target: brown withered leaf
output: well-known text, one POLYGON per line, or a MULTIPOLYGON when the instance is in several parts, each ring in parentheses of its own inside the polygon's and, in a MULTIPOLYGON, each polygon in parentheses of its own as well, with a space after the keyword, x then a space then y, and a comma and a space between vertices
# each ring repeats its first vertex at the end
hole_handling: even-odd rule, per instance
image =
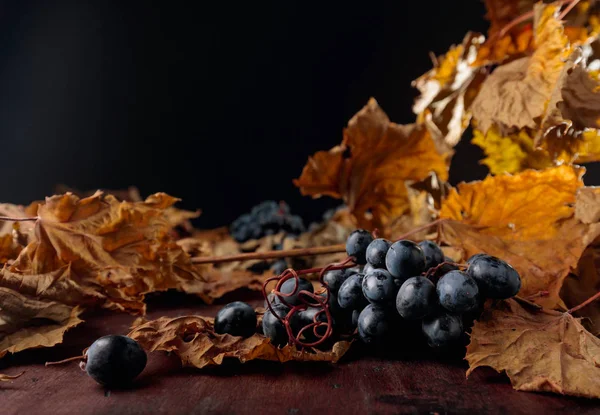
POLYGON ((442 225, 443 239, 453 247, 462 249, 464 258, 483 252, 502 258, 516 268, 522 279, 521 297, 526 297, 549 291, 548 295, 535 298, 535 302, 549 309, 564 305, 559 295, 564 279, 577 264, 585 248, 593 241, 600 231, 600 224, 585 224, 574 217, 577 191, 583 186, 582 177, 584 169, 579 167, 563 165, 540 171, 528 170, 516 175, 503 175, 487 178, 483 181, 460 185, 452 190, 442 206, 440 217, 450 219, 442 225))
POLYGON ((259 334, 246 338, 214 333, 212 320, 198 316, 184 316, 186 317, 169 318, 163 317, 159 319, 147 322, 133 329, 128 336, 139 342, 141 346, 150 351, 163 351, 172 352, 179 356, 183 365, 199 368, 214 365, 220 365, 225 358, 234 358, 243 363, 255 359, 283 362, 292 361, 322 361, 335 363, 346 353, 350 346, 350 342, 341 341, 334 344, 331 351, 324 352, 319 350, 299 351, 296 347, 288 345, 282 348, 278 348, 270 343, 269 339, 259 334))
POLYGON ((82 310, 78 307, 69 306, 58 302, 38 299, 26 296, 8 288, 0 287, 0 358, 9 353, 15 353, 26 349, 44 347, 50 347, 62 342, 64 333, 69 329, 78 325, 83 321, 78 316, 82 310))
MULTIPOLYGON (((580 304, 600 291, 600 238, 596 238, 586 249, 579 260, 576 268, 565 281, 560 294, 567 307, 574 307, 580 304)), ((575 218, 586 224, 592 224, 600 221, 600 187, 587 187, 579 190, 575 207, 575 218)), ((574 314, 585 318, 582 322, 595 336, 600 335, 600 302, 596 301, 591 303, 574 314)))
POLYGON ((344 199, 357 221, 358 226, 368 229, 378 228, 385 232, 394 219, 401 216, 410 208, 406 185, 406 181, 418 181, 424 179, 432 170, 445 180, 449 174, 446 157, 438 153, 428 130, 423 125, 400 125, 392 123, 373 98, 367 105, 350 120, 345 130, 342 144, 326 152, 322 150, 309 159, 299 179, 294 181, 304 195, 318 197, 325 195, 344 199))
POLYGON ((467 376, 477 367, 488 366, 500 372, 505 371, 515 389, 526 391, 551 392, 566 395, 594 398, 600 398, 600 340, 584 329, 580 321, 569 314, 526 307, 513 300, 507 300, 484 313, 481 319, 475 323, 471 335, 471 342, 467 348, 466 358, 469 364, 467 376))
POLYGON ((16 379, 23 375, 26 372, 22 372, 16 375, 12 375, 0 374, 0 382, 9 381, 16 379))
MULTIPOLYGON (((17 259, 8 269, 12 273, 30 279, 47 275, 69 266, 69 276, 78 286, 94 289, 106 297, 105 307, 143 313, 145 307, 143 300, 145 293, 174 289, 194 291, 201 278, 192 267, 189 257, 168 235, 171 227, 163 211, 178 200, 165 194, 157 194, 142 202, 120 202, 112 196, 99 192, 92 196, 82 199, 70 193, 48 198, 38 209, 39 218, 35 225, 35 238, 21 253, 17 259)), ((33 287, 39 283, 28 282, 33 287)))
POLYGON ((472 112, 478 128, 485 133, 495 124, 502 130, 513 128, 536 128, 539 121, 544 118, 548 103, 568 60, 574 49, 564 31, 562 24, 557 18, 560 8, 555 4, 549 5, 537 4, 533 7, 535 12, 534 27, 535 50, 531 57, 518 59, 497 68, 483 83, 480 91, 472 105, 472 112))
POLYGON ((445 153, 450 153, 452 148, 458 144, 471 119, 470 107, 487 73, 486 69, 473 65, 483 38, 482 34, 468 33, 461 44, 453 47, 444 55, 434 60, 434 68, 415 80, 412 85, 422 93, 415 102, 413 110, 418 116, 418 122, 427 126, 440 152, 445 153))

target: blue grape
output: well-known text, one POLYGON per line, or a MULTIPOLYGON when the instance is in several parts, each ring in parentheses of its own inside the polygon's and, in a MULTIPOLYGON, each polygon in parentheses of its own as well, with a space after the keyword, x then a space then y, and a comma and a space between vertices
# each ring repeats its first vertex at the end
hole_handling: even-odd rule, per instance
POLYGON ((389 333, 391 324, 388 316, 383 308, 370 304, 362 310, 358 318, 357 327, 358 325, 358 333, 361 340, 366 343, 380 343, 389 333))
POLYGON ((374 270, 378 268, 372 267, 374 266, 369 263, 367 263, 363 268, 362 273, 365 274, 365 275, 374 270))
POLYGON ((257 319, 255 310, 251 306, 243 302, 237 301, 228 304, 225 306, 218 312, 214 322, 214 328, 216 333, 223 334, 229 334, 234 336, 251 337, 256 331, 257 319))
POLYGON ((291 278, 283 282, 279 291, 283 294, 292 294, 289 296, 282 296, 280 298, 291 305, 298 305, 302 303, 300 297, 300 291, 307 291, 314 294, 314 288, 311 282, 303 278, 298 278, 298 283, 296 283, 296 279, 291 278))
POLYGON ((337 293, 339 289, 343 283, 350 275, 349 271, 341 269, 343 270, 334 270, 326 272, 323 277, 323 281, 327 284, 331 292, 337 293))
POLYGON ((393 277, 392 277, 390 273, 382 269, 376 269, 365 275, 362 282, 362 291, 364 296, 370 303, 382 306, 392 304, 396 296, 398 289, 393 277))
POLYGON ((478 307, 479 296, 479 292, 477 284, 473 278, 469 277, 465 272, 459 271, 451 271, 442 277, 437 284, 437 292, 439 303, 447 310, 453 313, 461 313, 471 311, 478 307))
POLYGON ((355 258, 357 264, 361 265, 366 264, 366 252, 369 245, 373 240, 372 234, 367 231, 362 229, 354 230, 347 239, 346 244, 346 249, 347 255, 355 258))
POLYGON ((438 305, 435 285, 429 279, 419 276, 410 278, 404 282, 399 291, 396 300, 396 307, 399 314, 405 319, 412 320, 421 319, 436 311, 438 305))
POLYGON ((355 310, 364 308, 368 302, 365 298, 362 291, 362 283, 364 276, 361 274, 353 274, 343 283, 338 292, 338 302, 341 308, 355 310))
POLYGON ((145 352, 136 341, 128 337, 120 335, 109 335, 100 338, 93 343, 86 352, 87 360, 85 365, 85 369, 89 376, 102 385, 107 386, 124 386, 128 384, 144 370, 147 362, 147 357, 145 352))
MULTIPOLYGON (((317 322, 323 323, 327 323, 327 317, 325 312, 321 312, 322 308, 318 307, 309 307, 306 309, 298 312, 298 316, 300 324, 300 330, 304 327, 309 325, 315 322, 315 317, 317 322)), ((324 336, 327 330, 327 325, 322 325, 322 326, 310 328, 305 330, 302 334, 306 340, 311 343, 317 341, 323 336, 324 336), (315 336, 315 330, 319 335, 321 337, 315 336)), ((332 325, 334 324, 332 320, 332 325)))
MULTIPOLYGON (((268 308, 263 316, 262 325, 264 335, 270 339, 272 344, 278 346, 282 346, 288 343, 289 338, 285 327, 281 321, 280 321, 268 308)), ((289 308, 282 304, 276 304, 272 306, 274 313, 283 320, 289 312, 289 308)), ((297 333, 300 328, 301 323, 297 313, 290 318, 290 323, 293 333, 297 333)))
POLYGON ((420 241, 419 246, 422 250, 425 257, 425 269, 429 269, 434 267, 444 262, 444 254, 440 247, 434 242, 429 240, 425 240, 421 242, 420 241))
POLYGON ((506 299, 517 295, 521 287, 521 280, 519 274, 514 268, 504 261, 498 258, 492 256, 479 254, 476 258, 474 257, 470 258, 468 262, 470 265, 466 273, 474 279, 484 295, 489 298, 498 299, 506 299))
POLYGON ((434 348, 441 348, 449 346, 457 341, 462 336, 463 328, 461 317, 445 313, 444 313, 442 314, 424 319, 422 323, 422 330, 430 346, 434 348))
MULTIPOLYGON (((379 238, 372 241, 368 246, 366 252, 366 259, 369 264, 374 268, 380 268, 384 269, 386 266, 385 261, 387 253, 392 243, 388 240, 379 238)), ((368 272, 363 270, 365 274, 368 272)))
POLYGON ((288 265, 285 259, 281 259, 276 261, 272 264, 270 268, 273 272, 275 275, 279 275, 283 273, 288 267, 288 265))
POLYGON ((402 282, 411 277, 420 275, 425 270, 425 257, 422 250, 418 245, 411 241, 406 240, 402 240, 392 244, 386 255, 386 264, 387 270, 391 273, 393 277, 401 280, 402 282))

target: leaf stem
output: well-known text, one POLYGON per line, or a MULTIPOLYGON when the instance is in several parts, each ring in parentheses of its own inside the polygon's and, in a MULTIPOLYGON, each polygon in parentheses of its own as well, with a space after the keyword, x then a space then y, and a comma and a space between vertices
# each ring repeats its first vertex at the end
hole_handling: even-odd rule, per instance
POLYGON ((35 221, 39 219, 39 217, 34 217, 20 218, 16 218, 4 216, 0 216, 0 221, 5 221, 20 222, 31 221, 35 221))
POLYGON ((567 313, 571 314, 581 309, 600 298, 600 291, 580 304, 568 310, 567 313))

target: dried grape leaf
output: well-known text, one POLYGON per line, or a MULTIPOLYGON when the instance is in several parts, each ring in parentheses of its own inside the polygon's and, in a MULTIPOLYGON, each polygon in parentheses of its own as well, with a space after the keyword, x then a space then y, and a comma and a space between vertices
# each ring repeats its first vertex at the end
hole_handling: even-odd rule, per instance
POLYGON ((401 216, 410 209, 406 181, 419 181, 428 176, 434 170, 444 181, 448 176, 447 158, 437 152, 430 134, 423 125, 399 125, 392 123, 373 98, 367 105, 350 120, 345 130, 342 144, 327 152, 321 151, 309 159, 299 179, 294 181, 304 195, 318 197, 325 195, 343 199, 355 217, 359 226, 368 229, 379 228, 385 232, 393 220, 401 216))
POLYGON ((483 314, 482 318, 475 323, 471 335, 471 342, 467 348, 466 360, 469 362, 468 377, 476 367, 488 366, 500 372, 505 371, 515 389, 526 391, 547 392, 591 398, 600 398, 600 340, 584 329, 580 321, 569 314, 525 307, 514 300, 507 300, 483 314))
POLYGON ((522 279, 521 297, 534 296, 543 291, 548 291, 548 296, 540 296, 532 301, 549 308, 564 306, 559 295, 564 279, 577 264, 585 248, 593 241, 600 231, 600 224, 585 224, 574 217, 577 190, 583 187, 582 177, 584 169, 579 167, 563 165, 540 171, 528 170, 516 175, 504 175, 489 177, 482 181, 462 184, 452 190, 442 206, 440 217, 450 219, 442 224, 442 236, 449 245, 462 250, 464 258, 482 252, 503 258, 517 269, 522 279))
POLYGON ((535 13, 534 24, 534 36, 536 48, 532 56, 518 59, 497 68, 483 83, 480 91, 472 105, 472 112, 479 129, 486 133, 494 124, 503 130, 513 128, 536 128, 538 120, 544 119, 548 103, 569 58, 574 50, 563 30, 561 22, 557 19, 560 8, 556 5, 536 4, 534 8, 535 13))
POLYGON ((44 347, 50 347, 62 342, 64 333, 69 329, 84 321, 78 317, 82 310, 78 307, 69 306, 55 301, 41 300, 23 295, 16 291, 0 286, 0 358, 9 353, 16 353, 26 349, 44 347))
POLYGON ((341 341, 334 344, 331 351, 324 352, 319 350, 301 351, 292 345, 279 348, 271 344, 269 339, 259 334, 246 338, 218 334, 214 332, 212 319, 205 318, 198 316, 184 316, 186 317, 168 318, 164 317, 144 323, 131 331, 128 336, 139 342, 141 346, 150 351, 163 351, 172 352, 179 356, 184 366, 190 366, 198 368, 214 365, 220 365, 225 358, 234 358, 243 363, 255 359, 283 362, 292 361, 323 361, 335 363, 346 353, 350 346, 351 342, 341 341))
POLYGON ((69 276, 79 286, 94 289, 106 297, 105 307, 143 313, 145 307, 143 300, 146 293, 171 289, 196 289, 194 284, 202 281, 192 266, 189 256, 169 237, 170 224, 163 212, 178 200, 165 194, 157 194, 142 202, 120 202, 112 196, 99 192, 92 196, 82 199, 70 193, 48 198, 38 209, 39 218, 35 225, 35 237, 9 268, 10 273, 30 279, 52 273, 69 266, 69 276))
POLYGON ((462 44, 452 47, 445 55, 438 58, 434 61, 434 68, 415 80, 412 85, 422 93, 415 102, 413 110, 418 116, 418 122, 425 124, 429 130, 441 153, 450 153, 452 148, 458 144, 471 119, 470 107, 487 73, 483 68, 473 65, 483 38, 479 33, 468 33, 465 37, 462 44))

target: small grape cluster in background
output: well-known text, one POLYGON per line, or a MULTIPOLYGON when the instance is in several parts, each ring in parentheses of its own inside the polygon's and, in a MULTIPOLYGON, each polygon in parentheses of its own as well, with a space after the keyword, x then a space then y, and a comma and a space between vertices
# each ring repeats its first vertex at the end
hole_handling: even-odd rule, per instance
MULTIPOLYGON (((466 264, 456 264, 444 256, 443 251, 435 242, 426 240, 418 244, 409 240, 400 240, 393 243, 385 239, 375 239, 367 230, 356 230, 347 238, 346 251, 354 263, 352 267, 325 271, 321 278, 326 291, 315 295, 312 283, 303 277, 284 278, 275 292, 268 295, 265 301, 266 310, 262 322, 262 332, 276 345, 283 346, 298 336, 310 345, 327 336, 330 325, 335 335, 356 333, 364 343, 375 344, 384 341, 402 321, 421 321, 421 331, 431 348, 441 348, 449 346, 458 341, 480 311, 485 299, 504 299, 516 296, 521 286, 520 276, 507 262, 489 255, 477 254, 470 258, 466 264), (306 297, 322 299, 315 302, 306 301, 306 297)), ((253 335, 256 324, 256 315, 250 306, 244 303, 237 302, 228 305, 219 312, 215 321, 215 330, 220 333, 248 336, 253 335)))
POLYGON ((251 211, 238 217, 230 226, 230 232, 232 236, 237 242, 242 243, 252 239, 256 240, 268 235, 272 235, 281 232, 291 235, 299 235, 305 231, 305 227, 302 218, 296 215, 291 214, 289 206, 285 202, 265 201, 253 207, 251 211))

